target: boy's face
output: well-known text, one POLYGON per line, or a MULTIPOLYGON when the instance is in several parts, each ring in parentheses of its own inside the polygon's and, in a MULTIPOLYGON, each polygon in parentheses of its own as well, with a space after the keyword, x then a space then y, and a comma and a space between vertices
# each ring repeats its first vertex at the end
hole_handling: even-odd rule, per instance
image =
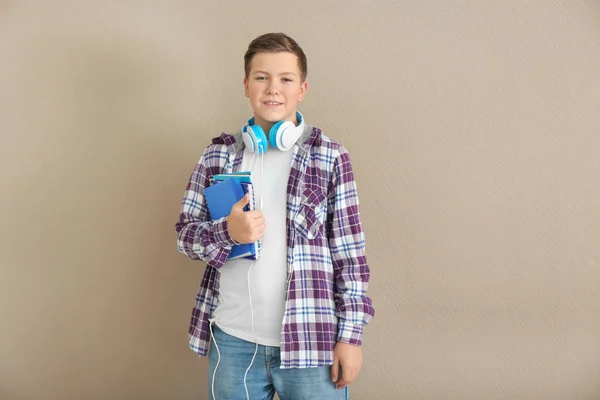
POLYGON ((248 77, 244 78, 245 94, 249 99, 254 112, 255 123, 261 126, 267 134, 271 126, 276 122, 282 120, 292 121, 297 124, 296 115, 297 103, 303 100, 308 86, 307 81, 302 81, 296 54, 287 52, 269 53, 256 53, 252 60, 248 77))

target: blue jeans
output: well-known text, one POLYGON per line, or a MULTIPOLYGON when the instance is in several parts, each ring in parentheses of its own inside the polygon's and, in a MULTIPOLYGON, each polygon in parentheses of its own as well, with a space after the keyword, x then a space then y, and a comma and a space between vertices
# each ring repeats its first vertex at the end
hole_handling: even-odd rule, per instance
MULTIPOLYGON (((258 345, 258 351, 246 378, 249 400, 272 400, 276 391, 281 400, 349 400, 348 387, 338 390, 331 380, 331 366, 315 368, 291 369, 280 369, 280 347, 258 345)), ((217 366, 214 379, 215 400, 247 400, 246 389, 244 385, 244 376, 255 352, 256 344, 232 336, 227 334, 213 324, 213 339, 209 355, 208 383, 209 387, 209 399, 213 400, 213 374, 217 366)))

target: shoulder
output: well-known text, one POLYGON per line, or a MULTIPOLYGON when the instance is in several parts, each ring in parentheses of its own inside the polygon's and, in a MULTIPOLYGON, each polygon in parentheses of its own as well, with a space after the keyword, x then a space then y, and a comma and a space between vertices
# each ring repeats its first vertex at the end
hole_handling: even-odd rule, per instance
POLYGON ((322 161, 334 163, 340 159, 349 159, 349 154, 347 148, 343 146, 340 142, 327 135, 318 127, 314 127, 313 136, 314 134, 315 139, 312 146, 313 153, 317 153, 323 156, 322 161))
POLYGON ((223 132, 218 136, 212 138, 210 144, 206 147, 205 152, 223 152, 223 153, 240 151, 242 142, 241 133, 235 133, 237 134, 223 132))
POLYGON ((206 146, 198 163, 207 167, 223 165, 225 164, 231 152, 235 151, 237 142, 237 138, 234 134, 226 133, 222 133, 218 136, 212 138, 210 144, 206 146))
POLYGON ((322 146, 331 151, 339 154, 343 153, 347 153, 347 150, 341 143, 326 135, 322 134, 321 137, 322 146))
POLYGON ((236 150, 239 145, 241 141, 241 134, 235 134, 223 132, 218 136, 211 139, 211 142, 207 148, 208 149, 221 149, 224 151, 228 150, 232 151, 236 150))

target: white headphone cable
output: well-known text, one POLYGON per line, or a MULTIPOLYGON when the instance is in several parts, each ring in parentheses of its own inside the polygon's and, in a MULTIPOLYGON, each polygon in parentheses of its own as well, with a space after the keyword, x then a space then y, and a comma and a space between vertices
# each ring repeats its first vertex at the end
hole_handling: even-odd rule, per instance
POLYGON ((218 368, 220 361, 220 353, 212 327, 213 321, 209 321, 209 327, 211 334, 211 336, 214 342, 217 351, 218 357, 218 359, 213 372, 212 382, 211 386, 212 390, 212 394, 213 400, 216 400, 214 387, 216 372, 218 368))
POLYGON ((258 344, 254 328, 254 315, 251 296, 250 279, 250 275, 251 269, 254 264, 254 260, 250 266, 248 270, 247 281, 248 281, 249 301, 251 313, 251 328, 255 343, 255 350, 250 364, 246 370, 244 377, 244 387, 246 392, 246 396, 247 400, 250 400, 247 385, 247 375, 253 364, 258 350, 258 344))
MULTIPOLYGON (((244 376, 244 388, 245 386, 247 400, 250 400, 247 386, 246 382, 248 373, 252 366, 256 356, 258 349, 258 342, 256 336, 254 325, 254 313, 252 303, 251 289, 250 278, 251 269, 255 262, 255 259, 251 264, 248 270, 247 277, 250 310, 251 312, 251 328, 255 344, 255 351, 250 364, 247 369, 244 376)), ((261 212, 263 209, 263 202, 264 162, 264 153, 261 153, 261 180, 260 195, 259 208, 261 212)))

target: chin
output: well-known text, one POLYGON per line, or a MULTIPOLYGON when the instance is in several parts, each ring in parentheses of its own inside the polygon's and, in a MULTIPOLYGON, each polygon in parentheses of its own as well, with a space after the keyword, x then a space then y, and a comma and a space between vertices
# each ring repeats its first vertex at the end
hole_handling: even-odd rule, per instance
POLYGON ((271 123, 275 123, 282 120, 283 119, 285 119, 286 115, 285 113, 264 113, 261 115, 259 114, 264 121, 271 123))

